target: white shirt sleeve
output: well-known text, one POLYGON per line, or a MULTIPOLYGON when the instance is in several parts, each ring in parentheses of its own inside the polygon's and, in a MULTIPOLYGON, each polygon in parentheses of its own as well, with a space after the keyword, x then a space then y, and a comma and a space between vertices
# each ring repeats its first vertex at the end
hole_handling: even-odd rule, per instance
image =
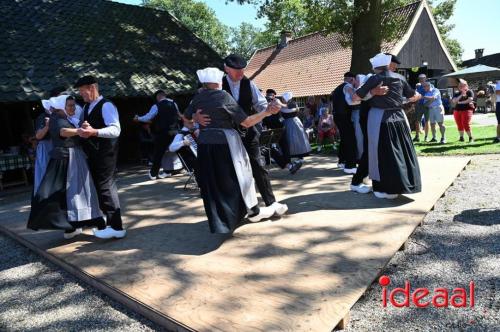
POLYGON ((268 105, 268 103, 265 97, 260 93, 259 89, 253 81, 250 81, 250 85, 252 93, 252 100, 253 108, 259 113, 266 110, 268 105))
POLYGON ((345 97, 345 101, 346 101, 348 105, 359 105, 360 103, 360 101, 353 101, 352 96, 352 94, 348 92, 349 87, 351 89, 354 94, 355 92, 355 90, 352 85, 348 84, 346 84, 343 89, 343 90, 345 97))
POLYGON ((169 151, 172 152, 176 152, 184 146, 184 136, 181 134, 177 134, 172 142, 169 146, 169 151))
POLYGON ((115 138, 119 137, 121 130, 119 119, 119 115, 116 107, 110 102, 105 102, 102 108, 102 114, 104 122, 107 127, 98 130, 98 137, 105 138, 115 138))
POLYGON ((150 109, 148 113, 142 116, 138 117, 138 120, 141 122, 147 122, 152 120, 158 113, 158 108, 156 104, 154 104, 150 109))

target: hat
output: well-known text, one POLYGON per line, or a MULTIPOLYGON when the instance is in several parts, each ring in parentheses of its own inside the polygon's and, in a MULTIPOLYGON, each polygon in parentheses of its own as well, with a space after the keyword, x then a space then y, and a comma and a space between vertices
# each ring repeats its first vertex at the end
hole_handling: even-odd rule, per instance
POLYGON ((344 78, 349 77, 355 78, 356 77, 355 74, 349 71, 350 72, 346 72, 344 75, 344 78))
POLYGON ((383 53, 379 53, 369 60, 372 65, 373 70, 374 69, 380 67, 388 66, 390 64, 391 60, 391 55, 388 55, 383 53))
POLYGON ((397 57, 397 56, 390 53, 385 53, 383 54, 390 55, 391 57, 391 62, 398 64, 401 64, 401 62, 397 57))
POLYGON ((370 73, 366 75, 362 74, 360 74, 356 75, 356 78, 360 84, 361 85, 362 85, 373 75, 370 73))
POLYGON ((427 76, 426 75, 422 73, 423 74, 419 74, 418 77, 419 78, 426 78, 427 76))
POLYGON ((75 83, 74 88, 78 88, 85 85, 89 85, 98 83, 96 78, 95 77, 91 75, 87 75, 82 77, 75 83))
POLYGON ((203 69, 197 70, 197 75, 201 83, 221 83, 223 78, 224 72, 223 72, 217 68, 213 67, 208 67, 203 69))
POLYGON ((291 92, 286 92, 284 93, 283 93, 282 97, 285 101, 286 102, 287 102, 293 98, 293 93, 291 92))
POLYGON ((56 109, 65 110, 66 104, 66 99, 70 96, 68 95, 60 95, 60 96, 49 98, 51 99, 46 100, 42 100, 42 104, 45 109, 50 111, 52 109, 50 108, 56 109))
POLYGON ((229 54, 224 60, 224 64, 228 67, 235 69, 242 69, 246 68, 247 64, 246 60, 240 56, 235 54, 229 54))

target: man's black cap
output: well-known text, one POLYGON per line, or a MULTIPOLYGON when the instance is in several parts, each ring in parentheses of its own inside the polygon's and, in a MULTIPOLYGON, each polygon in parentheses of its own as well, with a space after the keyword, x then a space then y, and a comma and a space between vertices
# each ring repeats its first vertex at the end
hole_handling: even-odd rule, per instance
POLYGON ((391 62, 393 62, 399 65, 400 64, 401 64, 400 60, 397 58, 398 57, 390 53, 383 53, 386 55, 390 55, 391 57, 391 62))
POLYGON ((349 71, 350 72, 346 72, 344 75, 344 78, 347 77, 355 78, 356 77, 354 73, 353 75, 353 73, 349 71))
POLYGON ((247 64, 246 60, 240 56, 235 54, 229 54, 224 60, 225 65, 228 67, 236 69, 242 69, 246 68, 247 64))
POLYGON ((160 89, 161 90, 157 90, 154 94, 154 98, 155 100, 158 96, 159 95, 161 94, 166 95, 165 91, 160 89))
POLYGON ((82 77, 75 83, 74 88, 78 88, 85 85, 89 85, 98 83, 96 78, 95 77, 91 75, 87 75, 82 77))
POLYGON ((266 91, 266 95, 271 94, 277 95, 275 94, 277 94, 275 90, 273 89, 267 89, 266 91))

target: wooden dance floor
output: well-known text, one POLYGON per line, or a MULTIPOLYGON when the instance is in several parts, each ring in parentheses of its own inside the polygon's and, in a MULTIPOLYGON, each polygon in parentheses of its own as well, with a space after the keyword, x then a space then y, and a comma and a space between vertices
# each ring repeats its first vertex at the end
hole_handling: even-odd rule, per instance
POLYGON ((146 171, 130 172, 119 178, 119 192, 128 236, 122 240, 101 240, 86 234, 71 240, 64 240, 61 232, 49 231, 32 232, 25 227, 29 211, 29 195, 11 197, 0 202, 0 228, 29 247, 135 310, 174 331, 331 331, 348 313, 350 309, 375 279, 394 254, 404 243, 470 160, 466 157, 442 157, 420 158, 424 192, 389 201, 348 191, 351 177, 336 168, 335 159, 327 157, 311 157, 294 177, 282 170, 272 169, 272 181, 277 199, 289 205, 289 214, 281 219, 245 225, 238 229, 232 238, 210 234, 201 199, 196 190, 183 190, 185 175, 154 182, 146 181, 146 171))

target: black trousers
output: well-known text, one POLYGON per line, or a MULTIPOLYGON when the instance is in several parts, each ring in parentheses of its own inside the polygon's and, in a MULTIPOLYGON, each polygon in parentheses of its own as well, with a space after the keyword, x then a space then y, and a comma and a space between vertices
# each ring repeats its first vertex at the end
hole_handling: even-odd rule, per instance
POLYGON ((339 162, 344 162, 346 168, 356 168, 356 142, 354 126, 351 120, 350 114, 335 114, 334 120, 339 130, 340 137, 339 158, 339 162))
POLYGON ((272 190, 268 172, 265 166, 265 159, 262 155, 260 150, 259 137, 258 133, 254 133, 250 130, 255 128, 250 128, 247 133, 242 139, 244 145, 250 160, 252 171, 252 173, 261 196, 267 207, 276 201, 276 200, 272 190))
POLYGON ((368 114, 368 110, 363 110, 363 108, 360 112, 360 123, 364 138, 363 143, 363 152, 360 160, 358 166, 356 174, 353 177, 351 184, 356 185, 361 184, 364 178, 369 175, 368 156, 368 141, 367 128, 368 114))
POLYGON ((156 133, 154 139, 154 146, 153 161, 152 166, 150 172, 153 177, 157 176, 161 167, 161 163, 164 155, 172 141, 174 137, 165 133, 156 133))
POLYGON ((117 157, 118 145, 113 153, 99 153, 99 151, 87 150, 89 170, 95 185, 98 197, 100 208, 106 217, 106 224, 116 230, 123 230, 120 206, 115 179, 115 173, 117 157))

